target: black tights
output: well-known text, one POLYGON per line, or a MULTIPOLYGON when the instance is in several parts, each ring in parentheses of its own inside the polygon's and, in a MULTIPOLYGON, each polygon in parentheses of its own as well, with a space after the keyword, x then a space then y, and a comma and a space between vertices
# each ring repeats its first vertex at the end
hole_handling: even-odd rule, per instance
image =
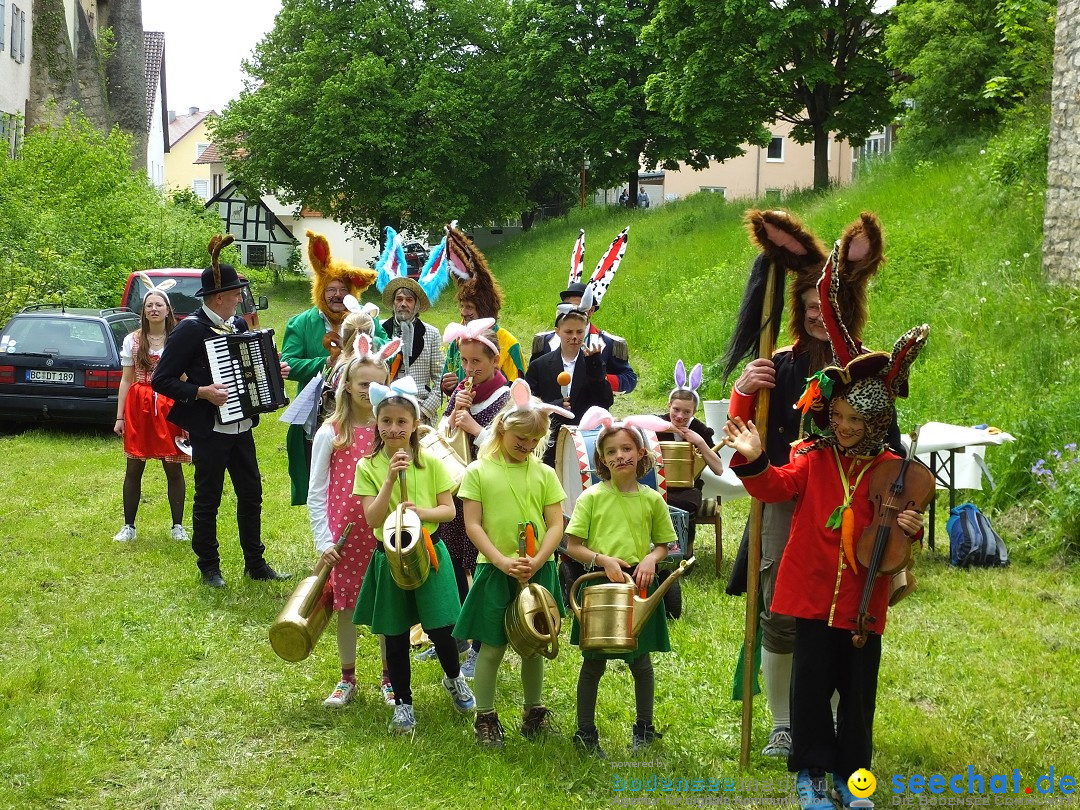
MULTIPOLYGON (((124 524, 134 525, 141 497, 141 484, 146 460, 128 458, 123 490, 124 524)), ((186 486, 181 463, 161 461, 167 481, 168 497, 173 524, 183 524, 186 495, 186 486)))
MULTIPOLYGON (((386 635, 386 665, 395 696, 397 704, 412 704, 411 680, 410 635, 408 631, 400 635, 386 635)), ((451 678, 457 678, 460 673, 460 656, 455 639, 451 636, 452 624, 434 629, 424 629, 433 643, 441 665, 446 675, 451 678)))
MULTIPOLYGON (((591 730, 595 728, 595 714, 598 690, 600 680, 606 670, 607 659, 583 659, 577 686, 577 715, 578 729, 591 730)), ((647 725, 653 724, 655 680, 650 654, 645 653, 636 657, 628 664, 634 683, 637 722, 647 725)))

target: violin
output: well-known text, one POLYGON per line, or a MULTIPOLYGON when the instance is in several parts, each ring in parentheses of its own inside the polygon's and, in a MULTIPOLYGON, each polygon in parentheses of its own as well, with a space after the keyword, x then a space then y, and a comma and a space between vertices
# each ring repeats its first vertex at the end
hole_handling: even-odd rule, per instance
POLYGON ((905 458, 886 460, 877 465, 870 477, 870 500, 875 506, 875 518, 859 538, 855 551, 856 560, 867 572, 852 642, 858 649, 865 645, 870 628, 878 619, 867 612, 876 580, 879 575, 891 575, 902 570, 910 563, 912 540, 896 522, 897 514, 910 509, 921 513, 934 498, 936 484, 934 475, 928 467, 916 458, 918 432, 912 431, 909 452, 905 458))

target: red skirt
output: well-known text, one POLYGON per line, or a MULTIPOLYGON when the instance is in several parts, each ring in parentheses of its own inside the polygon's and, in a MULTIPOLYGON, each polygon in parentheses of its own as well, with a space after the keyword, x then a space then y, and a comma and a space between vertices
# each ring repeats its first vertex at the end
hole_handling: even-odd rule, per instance
POLYGON ((186 432, 166 420, 173 403, 171 399, 154 392, 149 383, 132 383, 127 393, 124 411, 124 453, 127 458, 147 460, 154 459, 182 463, 190 462, 190 456, 182 452, 176 445, 176 438, 186 436, 186 432))

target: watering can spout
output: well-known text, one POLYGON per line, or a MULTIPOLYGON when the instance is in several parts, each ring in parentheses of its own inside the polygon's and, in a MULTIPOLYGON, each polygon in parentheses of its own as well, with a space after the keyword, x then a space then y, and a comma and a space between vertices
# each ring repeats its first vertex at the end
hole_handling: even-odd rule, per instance
POLYGON ((635 639, 637 638, 655 610, 662 602, 664 595, 677 579, 689 571, 696 562, 695 556, 681 561, 679 565, 649 597, 644 599, 636 595, 633 598, 634 604, 633 611, 632 634, 635 639))

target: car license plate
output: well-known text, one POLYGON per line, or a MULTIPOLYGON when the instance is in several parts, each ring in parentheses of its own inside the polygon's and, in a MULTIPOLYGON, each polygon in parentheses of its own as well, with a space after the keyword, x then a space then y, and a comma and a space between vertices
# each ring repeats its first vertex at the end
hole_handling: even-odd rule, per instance
POLYGON ((63 383, 74 383, 74 371, 62 371, 35 369, 28 369, 26 378, 28 382, 63 383))

